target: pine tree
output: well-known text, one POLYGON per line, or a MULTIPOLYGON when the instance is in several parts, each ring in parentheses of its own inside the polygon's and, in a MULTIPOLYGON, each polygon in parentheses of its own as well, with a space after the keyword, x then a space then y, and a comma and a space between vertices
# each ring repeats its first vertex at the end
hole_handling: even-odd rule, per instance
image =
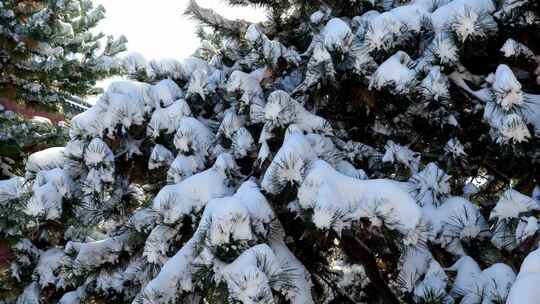
MULTIPOLYGON (((122 71, 121 61, 114 57, 120 52, 125 51, 125 37, 114 38, 95 31, 95 27, 105 16, 105 9, 101 6, 94 7, 91 0, 24 1, 6 0, 0 3, 0 103, 9 100, 40 108, 45 111, 61 112, 71 116, 88 108, 88 104, 82 99, 88 95, 97 93, 95 86, 97 81, 116 75, 122 71)), ((13 140, 12 125, 18 130, 18 135, 30 144, 44 144, 43 136, 55 137, 54 133, 46 134, 32 131, 33 126, 22 117, 15 117, 10 113, 6 114, 0 109, 2 123, 0 127, 0 145, 18 149, 0 148, 0 165, 6 166, 13 161, 15 169, 22 160, 22 154, 29 151, 28 145, 19 148, 7 141, 13 140), (30 129, 23 134, 23 129, 30 129)))
POLYGON ((24 175, 0 182, 1 231, 11 242, 2 286, 16 287, 11 298, 18 303, 296 303, 491 303, 528 304, 537 303, 540 259, 538 220, 540 208, 539 165, 540 101, 538 75, 540 8, 535 1, 450 0, 380 1, 272 1, 230 0, 231 5, 263 5, 270 13, 267 21, 254 24, 240 20, 229 20, 191 0, 186 12, 199 22, 203 47, 186 60, 148 60, 134 53, 123 60, 132 80, 113 83, 95 105, 72 119, 67 146, 40 151, 29 157, 24 175))

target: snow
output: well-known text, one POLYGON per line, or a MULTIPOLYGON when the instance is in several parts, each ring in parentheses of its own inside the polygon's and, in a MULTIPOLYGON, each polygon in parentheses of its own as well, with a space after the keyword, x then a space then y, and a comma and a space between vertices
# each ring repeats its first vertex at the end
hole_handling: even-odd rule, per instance
POLYGON ((490 215, 490 219, 495 218, 499 220, 514 218, 519 218, 520 214, 523 213, 535 210, 540 210, 539 204, 532 198, 522 194, 517 191, 512 189, 507 189, 501 196, 498 201, 496 205, 493 209, 490 215))
POLYGON ((232 139, 232 147, 235 158, 242 158, 248 156, 248 153, 253 150, 254 146, 254 140, 250 132, 245 128, 243 127, 234 132, 232 139))
POLYGON ((64 280, 68 277, 61 277, 61 267, 69 267, 71 263, 71 259, 67 256, 61 248, 51 248, 41 254, 40 258, 36 267, 36 272, 39 277, 39 283, 41 288, 45 288, 51 285, 55 286, 58 288, 64 288, 72 284, 69 280, 64 280))
MULTIPOLYGON (((258 298, 253 298, 256 294, 260 295, 261 290, 269 286, 263 284, 267 279, 275 284, 282 284, 277 280, 272 279, 282 273, 287 279, 293 288, 278 285, 270 286, 275 290, 285 292, 287 298, 294 303, 313 303, 310 292, 311 284, 309 280, 309 276, 304 268, 283 243, 281 234, 275 234, 269 245, 257 245, 245 251, 232 263, 223 267, 218 267, 219 271, 225 280, 234 297, 243 300, 248 299, 247 304, 258 298)), ((224 208, 222 199, 212 201, 204 212, 213 218, 222 219, 226 215, 246 209, 251 219, 255 232, 264 236, 270 232, 268 228, 270 223, 275 220, 274 215, 268 203, 256 185, 253 181, 246 181, 232 198, 238 199, 241 203, 230 201, 233 205, 228 205, 229 208, 224 208)), ((224 229, 225 238, 223 232, 210 230, 210 238, 215 233, 219 234, 218 240, 226 240, 227 231, 233 232, 242 237, 247 237, 248 227, 241 223, 233 229, 224 229)), ((276 228, 276 232, 282 231, 282 227, 276 228)), ((246 216, 243 211, 241 218, 246 216)), ((229 221, 219 221, 223 224, 229 221)))
POLYGON ((316 24, 322 23, 321 22, 325 16, 325 14, 321 11, 319 10, 310 15, 310 19, 311 23, 316 24))
POLYGON ((114 128, 118 125, 122 125, 123 130, 127 130, 133 125, 141 125, 144 121, 145 108, 146 104, 143 103, 142 100, 132 100, 128 94, 117 93, 109 89, 94 106, 102 106, 106 108, 105 115, 106 116, 102 117, 105 129, 108 130, 108 135, 112 137, 113 136, 114 128))
POLYGON ((495 79, 493 85, 493 89, 496 95, 496 101, 506 112, 515 106, 521 106, 524 102, 524 97, 523 93, 521 89, 521 85, 507 65, 502 64, 498 66, 495 75, 495 79))
POLYGON ((352 42, 353 35, 351 30, 347 23, 342 20, 338 18, 331 18, 327 23, 321 32, 323 39, 325 47, 330 51, 344 51, 347 46, 352 42))
MULTIPOLYGON (((333 166, 342 159, 343 155, 335 146, 331 136, 326 136, 321 134, 313 133, 309 133, 305 135, 305 136, 310 144, 313 151, 317 156, 319 158, 328 162, 333 166)), ((297 126, 296 125, 292 125, 290 129, 297 126)))
POLYGON ((161 59, 154 59, 149 62, 150 67, 155 74, 156 78, 160 78, 161 79, 165 78, 178 79, 182 79, 184 76, 184 71, 181 63, 175 59, 169 58, 165 58, 161 59))
POLYGON ((379 66, 375 72, 371 77, 369 88, 380 90, 386 87, 391 87, 396 92, 400 94, 404 94, 408 93, 411 87, 414 87, 414 83, 416 80, 416 71, 408 67, 413 63, 413 62, 409 55, 402 51, 399 51, 390 57, 383 63, 379 66))
POLYGON ((254 237, 250 225, 250 219, 248 211, 242 202, 233 196, 234 197, 219 198, 213 199, 210 203, 210 208, 212 208, 212 212, 209 218, 209 227, 207 235, 209 246, 218 246, 226 244, 232 241, 243 242, 247 242, 254 241, 254 237))
MULTIPOLYGON (((375 11, 369 11, 353 19, 353 24, 357 25, 356 35, 361 39, 362 45, 368 52, 379 51, 388 51, 405 42, 409 36, 419 33, 425 27, 426 21, 430 21, 433 26, 435 38, 427 52, 440 58, 442 64, 457 62, 457 48, 446 36, 447 30, 453 30, 464 40, 472 35, 477 36, 486 35, 497 26, 489 14, 495 12, 495 5, 492 0, 458 0, 437 2, 418 0, 404 5, 400 5, 381 14, 375 11), (484 27, 479 28, 480 21, 484 27), (449 25, 456 25, 450 29, 449 25)), ((394 71, 403 70, 393 75, 402 75, 407 74, 405 69, 395 69, 394 71)), ((394 64, 395 68, 399 67, 394 64)))
POLYGON ((264 118, 269 127, 286 127, 292 124, 294 124, 306 132, 318 132, 330 134, 332 131, 330 124, 323 118, 309 112, 286 92, 281 90, 274 90, 268 97, 266 105, 264 109, 264 118))
POLYGON ((463 190, 463 196, 468 199, 469 199, 471 195, 477 194, 480 190, 473 182, 468 182, 464 185, 463 190))
POLYGON ((150 95, 151 86, 147 84, 133 81, 118 81, 112 83, 107 90, 93 106, 88 110, 73 117, 71 122, 70 137, 73 138, 100 137, 104 136, 106 131, 108 137, 114 138, 117 125, 121 125, 124 131, 133 125, 141 125, 147 110, 149 110, 154 107, 154 102, 150 95))
POLYGON ((517 114, 510 114, 503 117, 499 130, 504 139, 502 141, 509 139, 517 143, 527 141, 531 136, 530 132, 527 127, 521 116, 517 114))
POLYGON ((335 168, 337 171, 341 173, 350 177, 359 179, 364 180, 368 179, 368 178, 365 172, 361 169, 356 169, 350 162, 343 160, 341 160, 336 163, 335 168))
POLYGON ((431 14, 431 18, 435 31, 444 31, 447 26, 457 18, 464 15, 468 12, 474 13, 475 15, 479 15, 490 14, 494 12, 496 8, 492 0, 455 0, 449 1, 446 4, 439 7, 431 14))
POLYGON ((104 141, 99 138, 94 138, 86 148, 84 156, 85 164, 90 167, 98 165, 104 163, 110 163, 114 162, 114 155, 111 149, 107 145, 104 141))
POLYGON ((286 135, 283 144, 275 156, 265 173, 261 183, 261 188, 270 193, 277 193, 285 186, 292 183, 301 183, 304 173, 311 162, 317 159, 317 157, 312 149, 310 144, 306 137, 299 131, 294 131, 286 135))
POLYGON ((504 44, 502 48, 501 47, 501 51, 505 57, 510 58, 516 58, 522 56, 526 58, 532 59, 536 58, 534 54, 528 47, 521 43, 511 38, 509 38, 504 44))
POLYGON ((482 272, 479 266, 474 259, 469 256, 464 255, 451 266, 451 267, 445 270, 450 271, 457 272, 452 289, 450 293, 453 297, 460 296, 465 296, 469 294, 476 295, 478 291, 477 288, 477 282, 479 282, 480 278, 482 272))
POLYGON ((153 100, 156 106, 167 107, 173 103, 174 101, 179 99, 183 97, 183 93, 180 87, 173 81, 169 79, 165 79, 160 81, 156 84, 151 87, 149 92, 150 96, 153 100))
POLYGON ((149 161, 148 165, 148 169, 153 170, 162 167, 167 167, 173 162, 174 158, 174 156, 170 150, 159 144, 156 144, 152 150, 149 161))
POLYGON ((181 118, 185 116, 191 116, 192 114, 189 105, 182 99, 178 99, 168 106, 163 108, 158 106, 152 114, 150 121, 147 126, 147 134, 155 138, 159 136, 161 132, 165 132, 166 134, 170 134, 175 132, 179 125, 181 118))
POLYGON ((357 34, 364 39, 365 46, 371 51, 388 50, 400 43, 403 36, 410 34, 406 32, 417 33, 421 30, 423 20, 429 18, 430 8, 434 4, 424 3, 427 1, 416 1, 406 5, 402 5, 381 14, 371 11, 367 12, 359 18, 360 25, 357 34))
POLYGON ((433 208, 427 204, 423 209, 424 216, 431 228, 431 235, 436 236, 434 241, 438 243, 444 248, 454 254, 461 255, 465 254, 459 241, 465 241, 477 238, 481 239, 489 236, 487 221, 482 216, 478 207, 463 197, 452 196, 445 199, 438 208, 433 208))
POLYGON ((208 75, 206 71, 207 70, 199 69, 194 71, 191 75, 188 86, 187 93, 191 95, 198 94, 201 99, 205 101, 207 93, 209 93, 208 87, 209 79, 208 75))
POLYGON ((540 273, 536 272, 532 273, 527 273, 522 275, 520 274, 509 292, 506 304, 536 304, 540 296, 540 290, 538 287, 540 283, 540 273))
POLYGON ((37 125, 42 125, 51 126, 52 124, 51 120, 48 118, 40 116, 33 116, 30 122, 37 125))
POLYGON ((213 68, 205 61, 201 59, 194 57, 189 57, 184 59, 181 63, 182 67, 184 71, 184 75, 185 79, 187 79, 197 70, 201 70, 205 71, 207 75, 211 75, 213 72, 213 68))
POLYGON ((64 147, 53 147, 37 152, 31 154, 27 159, 25 168, 26 174, 27 179, 31 179, 41 170, 45 170, 57 168, 62 168, 64 163, 64 147))
POLYGON ((233 298, 243 303, 273 303, 271 287, 279 289, 279 286, 271 286, 271 282, 272 276, 278 276, 285 271, 281 268, 272 250, 268 245, 262 244, 253 247, 245 251, 232 263, 224 267, 223 272, 224 278, 227 283, 229 291, 233 298))
MULTIPOLYGON (((413 247, 407 249, 400 258, 399 280, 403 282, 402 287, 407 291, 413 291, 417 281, 425 274, 429 271, 430 264, 433 259, 432 255, 426 248, 418 247, 413 247)), ((421 292, 421 289, 418 290, 421 292)))
POLYGON ((103 191, 106 184, 114 182, 113 172, 114 174, 114 168, 108 167, 100 167, 96 168, 91 168, 86 176, 85 182, 83 186, 84 193, 99 193, 103 191))
POLYGON ((57 219, 61 217, 63 206, 63 199, 71 196, 73 189, 73 183, 70 177, 65 173, 63 169, 57 168, 49 170, 43 170, 38 173, 32 186, 32 195, 24 210, 25 213, 33 217, 42 217, 49 220, 57 219))
POLYGON ((512 285, 516 278, 514 271, 508 265, 501 263, 496 263, 481 271, 477 263, 470 256, 463 256, 452 266, 446 270, 451 271, 457 271, 457 273, 451 293, 453 297, 463 296, 460 303, 467 304, 479 303, 488 304, 500 303, 500 299, 506 299, 512 285))
POLYGON ((449 297, 446 293, 446 288, 448 284, 448 277, 444 271, 441 265, 435 260, 431 260, 428 267, 423 280, 414 288, 414 296, 417 301, 424 298, 428 297, 432 292, 438 293, 438 295, 445 299, 446 303, 451 302, 449 297))
POLYGON ((65 245, 65 252, 69 255, 75 256, 74 262, 77 266, 76 271, 94 267, 108 263, 116 263, 120 254, 124 251, 129 251, 129 246, 127 245, 129 237, 129 232, 113 237, 97 241, 85 243, 70 241, 65 245))
POLYGON ((59 304, 80 304, 86 296, 86 286, 81 286, 76 289, 76 290, 65 293, 59 301, 59 304))
POLYGON ((388 50, 397 43, 396 39, 400 29, 401 25, 394 15, 390 12, 383 13, 375 16, 375 13, 370 13, 369 17, 366 21, 365 32, 364 37, 365 41, 365 45, 368 50, 388 50))
MULTIPOLYGON (((201 228, 206 225, 199 225, 199 227, 190 240, 171 258, 164 264, 157 276, 144 287, 144 296, 142 299, 151 303, 155 302, 158 298, 162 302, 169 302, 173 300, 177 292, 181 290, 188 291, 192 290, 192 279, 194 262, 198 255, 202 253, 197 248, 196 244, 199 243, 207 232, 207 228, 201 228)), ((213 215, 214 210, 221 210, 227 214, 227 208, 219 205, 224 201, 219 199, 217 200, 212 200, 205 209, 202 216, 201 223, 210 223, 210 219, 213 215)), ((215 216, 216 220, 221 217, 218 211, 215 216)), ((234 200, 233 204, 238 204, 238 200, 234 200)), ((203 250, 208 256, 208 250, 203 250)), ((219 234, 219 230, 213 232, 219 234)), ((216 235, 214 235, 214 241, 216 241, 216 235)), ((223 185, 223 181, 219 184, 223 185)), ((210 257, 211 261, 214 258, 210 257)))
POLYGON ((225 111, 224 116, 221 122, 220 126, 218 130, 217 137, 223 136, 231 141, 231 146, 232 152, 236 158, 241 158, 246 156, 255 148, 254 144, 254 140, 250 132, 244 127, 245 121, 245 117, 237 114, 234 108, 232 108, 225 111))
POLYGON ((538 221, 536 217, 530 216, 531 217, 521 219, 516 229, 516 239, 518 243, 520 243, 524 241, 528 238, 535 235, 538 230, 538 221))
POLYGON ((180 153, 192 153, 204 159, 208 154, 209 156, 210 149, 214 140, 214 136, 210 129, 198 120, 192 117, 185 116, 180 119, 174 139, 174 144, 180 153))
POLYGON ((193 264, 192 263, 195 257, 197 239, 195 234, 194 237, 189 241, 172 257, 163 265, 158 275, 145 286, 142 292, 144 295, 142 303, 168 303, 174 300, 178 291, 188 291, 192 290, 192 283, 191 276, 193 264))
POLYGON ((80 140, 70 140, 66 145, 64 151, 64 155, 67 162, 67 159, 82 159, 84 154, 85 145, 86 145, 84 141, 80 140))
POLYGON ((532 198, 539 202, 540 202, 540 185, 539 185, 535 186, 535 187, 532 192, 532 198))
POLYGON ((0 205, 4 205, 10 201, 18 198, 23 192, 23 185, 25 181, 23 177, 13 177, 6 180, 0 180, 0 205))
MULTIPOLYGON (((252 58, 247 58, 248 64, 251 64, 261 56, 274 67, 277 64, 279 59, 284 59, 288 62, 297 65, 302 61, 298 53, 292 48, 287 48, 277 40, 271 40, 264 34, 260 30, 257 24, 251 24, 248 28, 245 35, 246 40, 249 41, 256 52, 251 53, 252 58)), ((233 48, 239 48, 236 44, 233 48)))
MULTIPOLYGON (((115 190, 116 182, 127 188, 133 180, 116 181, 116 162, 151 150, 147 169, 166 169, 168 185, 159 190, 150 207, 142 204, 129 209, 128 232, 117 233, 122 223, 106 218, 95 231, 82 233, 62 248, 35 250, 37 284, 27 286, 19 302, 38 302, 40 289, 52 285, 72 290, 62 272, 71 265, 79 275, 108 264, 85 283, 62 297, 61 303, 83 302, 88 288, 103 294, 138 292, 136 287, 125 292, 125 286, 144 286, 135 300, 142 302, 173 302, 196 289, 195 275, 199 266, 212 270, 215 285, 224 284, 230 293, 228 301, 247 303, 273 303, 274 291, 293 304, 313 304, 311 276, 285 244, 286 235, 264 194, 279 195, 284 189, 298 192, 287 207, 325 233, 332 229, 339 234, 361 219, 370 226, 369 232, 379 232, 381 226, 400 233, 404 247, 398 278, 419 303, 433 291, 439 292, 445 303, 452 303, 463 295, 462 304, 489 304, 508 295, 508 303, 538 303, 533 287, 540 284, 538 254, 532 252, 523 263, 518 277, 508 265, 496 263, 483 270, 467 253, 471 241, 491 238, 493 244, 501 248, 500 225, 514 223, 509 235, 518 243, 532 241, 538 230, 538 219, 532 214, 540 209, 539 201, 511 189, 504 192, 489 216, 496 220, 494 236, 479 207, 467 199, 478 191, 471 182, 463 188, 463 197, 452 196, 451 177, 433 163, 421 163, 421 154, 389 139, 383 154, 371 146, 348 140, 362 134, 344 129, 340 121, 333 125, 317 114, 320 105, 297 94, 318 84, 333 85, 337 70, 371 67, 375 73, 367 77, 369 88, 400 94, 420 94, 421 102, 436 104, 450 98, 449 79, 485 103, 475 103, 475 112, 484 108, 484 118, 492 126, 491 135, 501 143, 525 141, 529 137, 528 122, 540 132, 540 95, 526 94, 513 71, 504 64, 485 80, 465 72, 459 62, 459 43, 488 34, 493 18, 483 16, 496 10, 493 0, 414 0, 404 6, 385 1, 385 6, 395 8, 382 14, 373 10, 351 20, 336 18, 324 7, 310 15, 311 29, 319 30, 302 59, 295 50, 267 37, 263 24, 243 24, 240 40, 235 37, 223 41, 211 63, 192 57, 180 62, 170 59, 148 61, 135 53, 123 59, 129 73, 151 81, 153 85, 127 81, 114 83, 93 107, 73 119, 72 140, 65 149, 55 148, 34 154, 28 160, 28 186, 31 197, 23 212, 30 216, 58 220, 71 193, 100 194, 113 188, 114 196, 128 194, 128 189, 115 190), (410 55, 397 49, 414 35, 429 32, 429 20, 436 26, 431 44, 418 46, 424 53, 410 55), (409 169, 411 178, 406 182, 367 178, 381 176, 380 167, 392 168, 381 163, 401 164, 409 169), (446 270, 424 246, 425 241, 440 247, 458 261, 446 270), (254 177, 240 174, 236 161, 247 167, 242 158, 254 156, 255 149, 260 148, 254 177), (179 235, 183 224, 188 223, 197 230, 185 245, 174 252, 187 236, 179 235), (132 236, 147 236, 144 247, 131 247, 132 236), (245 41, 253 51, 242 60, 237 53, 245 41), (217 117, 199 107, 213 102, 217 117), (275 68, 280 57, 287 62, 287 72, 275 68), (354 61, 337 63, 336 52, 354 61), (282 146, 269 139, 278 139, 285 130, 282 146), (472 92, 465 80, 482 89, 472 92), (149 142, 132 133, 152 136, 149 142), (123 256, 133 255, 127 267, 123 256), (82 181, 81 189, 75 187, 73 180, 82 181), (458 272, 450 281, 447 272, 458 272), (194 105, 195 118, 186 99, 194 105)), ((26 192, 23 177, 0 182, 0 206, 26 192)), ((466 156, 469 145, 451 137, 443 148, 446 155, 455 159, 466 156)), ((505 57, 531 56, 529 48, 510 38, 501 49, 505 57)), ((366 139, 378 143, 393 133, 387 123, 376 116, 373 131, 382 138, 366 139)), ((351 273, 363 271, 354 264, 342 284, 360 284, 351 273)), ((443 119, 458 127, 459 113, 445 113, 443 119)), ((104 203, 117 203, 116 199, 105 199, 104 203)))
POLYGON ((226 158, 231 157, 223 154, 222 153, 212 168, 187 178, 180 183, 163 187, 153 200, 153 209, 162 215, 164 224, 175 224, 185 216, 194 213, 202 211, 205 206, 211 199, 225 196, 231 193, 231 189, 226 186, 226 170, 231 169, 231 164, 227 164, 226 158))
POLYGON ((204 160, 200 157, 193 155, 187 156, 180 154, 174 159, 173 164, 171 164, 167 173, 167 177, 168 181, 175 184, 179 183, 183 180, 204 169, 204 160))
POLYGON ((228 138, 232 138, 234 133, 239 129, 243 127, 245 123, 245 117, 241 115, 237 115, 237 114, 234 108, 229 109, 225 110, 224 115, 221 121, 220 127, 219 127, 217 136, 223 135, 228 138))
POLYGON ((116 81, 110 84, 107 89, 106 93, 113 93, 121 95, 126 95, 128 100, 136 104, 143 104, 146 106, 152 105, 153 101, 150 95, 150 91, 152 86, 146 83, 128 80, 123 81, 116 81))
POLYGON ((251 219, 251 224, 255 229, 255 233, 264 235, 268 226, 275 218, 274 213, 264 195, 261 193, 259 188, 253 180, 248 180, 240 186, 234 196, 246 207, 251 219))
POLYGON ((331 54, 329 52, 324 46, 323 42, 321 41, 322 37, 318 37, 314 39, 308 49, 303 55, 311 55, 307 65, 307 69, 304 76, 303 82, 296 87, 293 91, 293 93, 304 92, 308 89, 318 84, 321 80, 326 82, 328 81, 333 82, 335 77, 335 69, 331 54))
POLYGON ((126 290, 125 286, 139 285, 141 279, 144 280, 145 273, 143 269, 146 265, 139 256, 134 256, 128 263, 126 267, 118 267, 112 270, 108 269, 102 269, 97 275, 95 279, 95 286, 93 290, 94 291, 109 297, 122 293, 129 298, 136 296, 136 292, 132 289, 126 290))
POLYGON ((444 148, 447 153, 449 154, 454 158, 463 157, 467 155, 465 151, 465 148, 457 138, 451 138, 447 143, 444 148))
POLYGON ((338 232, 352 221, 367 217, 375 226, 383 222, 391 229, 396 229, 406 236, 405 242, 416 242, 412 239, 408 240, 407 237, 413 237, 413 232, 420 223, 421 211, 414 200, 398 182, 384 179, 366 180, 359 180, 344 175, 336 171, 326 161, 318 160, 311 165, 298 192, 299 205, 304 209, 313 209, 314 218, 326 219, 329 214, 336 220, 331 223, 327 221, 314 222, 319 229, 334 229, 338 232))
POLYGON ((17 304, 39 304, 41 303, 40 298, 40 290, 37 282, 32 282, 31 284, 26 287, 25 288, 23 292, 17 299, 17 304))
POLYGON ((150 232, 155 225, 159 216, 155 211, 150 208, 137 209, 129 219, 129 223, 136 231, 146 233, 150 232))
MULTIPOLYGON (((285 244, 283 240, 284 236, 282 234, 280 239, 276 239, 270 240, 270 245, 278 259, 282 268, 287 268, 291 274, 292 286, 297 287, 295 288, 285 290, 286 298, 290 300, 292 304, 312 304, 314 303, 311 291, 312 287, 311 276, 304 266, 302 264, 294 255, 285 244)), ((281 226, 280 230, 284 230, 281 226)))
POLYGON ((385 146, 386 151, 382 159, 383 162, 400 163, 404 165, 410 169, 412 173, 417 173, 420 162, 421 154, 413 151, 408 148, 408 147, 397 144, 390 140, 385 146))
POLYGON ((482 304, 493 304, 502 299, 506 299, 512 285, 516 279, 516 275, 512 269, 507 265, 502 263, 496 263, 487 268, 480 273, 479 281, 477 282, 480 293, 476 292, 472 295, 468 295, 467 298, 471 299, 474 303, 481 298, 482 304))
POLYGON ((450 192, 450 185, 449 183, 450 177, 434 163, 429 163, 423 170, 413 176, 410 180, 411 188, 419 205, 422 206, 428 205, 437 206, 441 204, 442 199, 448 196, 450 192))
POLYGON ((490 15, 486 15, 482 16, 474 11, 465 9, 465 11, 457 13, 455 16, 455 20, 451 23, 451 27, 453 31, 457 34, 457 38, 460 42, 464 42, 471 38, 477 38, 475 37, 483 38, 488 34, 484 32, 484 28, 488 23, 486 22, 491 22, 495 23, 493 19, 490 15), (485 25, 482 27, 479 25, 481 24, 485 25))
POLYGON ((536 95, 524 94, 521 90, 521 85, 517 80, 515 76, 508 66, 504 65, 499 65, 495 74, 486 78, 486 82, 492 85, 491 89, 486 88, 476 91, 471 90, 464 80, 463 76, 458 73, 454 72, 450 77, 457 85, 472 95, 485 103, 484 118, 492 128, 490 132, 491 136, 497 143, 502 144, 527 141, 531 135, 525 122, 530 122, 538 131, 537 117, 540 112, 540 107, 536 107, 536 95), (525 100, 531 100, 526 105, 524 104, 525 100))
POLYGON ((511 288, 507 300, 506 304, 532 304, 537 303, 540 296, 540 290, 537 285, 540 284, 540 249, 537 249, 529 253, 522 263, 515 282, 511 288))
POLYGON ((437 100, 446 99, 450 97, 449 88, 449 83, 448 79, 445 75, 441 74, 441 68, 437 66, 433 66, 430 70, 428 75, 422 81, 420 85, 423 96, 428 99, 437 100))
POLYGON ((239 92, 240 94, 240 102, 245 106, 249 107, 250 116, 254 122, 256 122, 263 117, 263 106, 264 108, 263 92, 260 83, 262 80, 261 72, 257 70, 248 74, 241 71, 234 71, 229 77, 226 87, 227 92, 231 94, 239 92))
POLYGON ((154 75, 153 71, 145 57, 139 53, 133 52, 126 55, 123 59, 123 64, 129 75, 136 75, 142 73, 152 78, 154 75))
POLYGON ((427 57, 433 61, 438 60, 441 65, 447 65, 452 66, 456 64, 459 60, 458 48, 448 34, 442 33, 436 33, 435 37, 429 46, 426 52, 427 57))
POLYGON ((246 41, 247 40, 251 42, 255 42, 259 39, 260 39, 262 34, 256 24, 250 24, 245 34, 246 41))
POLYGON ((170 246, 172 242, 174 242, 178 233, 177 229, 164 225, 157 225, 151 232, 148 236, 146 240, 143 252, 143 255, 146 259, 148 263, 163 265, 168 259, 167 255, 170 246))
MULTIPOLYGON (((293 304, 313 304, 310 292, 311 284, 306 271, 282 242, 281 228, 270 229, 270 224, 275 221, 275 216, 266 199, 253 180, 248 180, 241 185, 234 195, 212 198, 204 209, 199 226, 191 239, 172 257, 165 263, 156 277, 145 286, 141 300, 145 303, 161 302, 166 303, 174 300, 179 291, 192 291, 193 285, 194 265, 206 265, 215 272, 215 281, 225 283, 232 298, 250 303, 257 303, 263 299, 273 301, 271 292, 263 296, 261 291, 273 289, 283 293, 293 304), (237 246, 247 247, 230 264, 219 260, 215 253, 217 247, 227 250, 232 242, 234 250, 241 249, 237 246), (281 284, 282 280, 273 279, 288 273, 293 288, 281 284), (269 245, 261 244, 249 247, 259 237, 272 240, 269 245), (196 244, 203 244, 199 248, 196 244)), ((222 168, 232 160, 220 159, 218 167, 222 168)))

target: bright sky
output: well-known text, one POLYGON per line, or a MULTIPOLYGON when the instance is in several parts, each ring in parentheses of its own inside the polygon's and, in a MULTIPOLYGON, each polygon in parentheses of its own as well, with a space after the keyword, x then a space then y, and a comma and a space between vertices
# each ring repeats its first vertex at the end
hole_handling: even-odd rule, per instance
MULTIPOLYGON (((148 59, 157 58, 169 58, 182 59, 192 54, 199 45, 199 41, 194 33, 196 22, 182 14, 190 0, 94 0, 95 4, 102 4, 107 10, 106 19, 101 22, 98 28, 104 32, 115 36, 124 35, 129 39, 128 50, 139 52, 148 59)), ((265 18, 264 11, 259 9, 228 6, 219 0, 197 0, 200 6, 214 9, 218 13, 230 19, 244 19, 250 21, 257 22, 265 18)))

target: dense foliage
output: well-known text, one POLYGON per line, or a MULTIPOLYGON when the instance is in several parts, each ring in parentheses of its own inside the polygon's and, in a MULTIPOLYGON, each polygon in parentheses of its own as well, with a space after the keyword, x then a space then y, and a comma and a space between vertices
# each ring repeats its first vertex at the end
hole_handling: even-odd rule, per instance
POLYGON ((14 292, 5 299, 19 303, 331 303, 489 303, 534 304, 540 296, 540 257, 538 223, 540 207, 539 167, 540 149, 540 56, 540 8, 536 1, 449 0, 379 1, 273 1, 229 0, 233 5, 258 5, 268 8, 269 20, 258 24, 229 20, 191 0, 186 12, 199 21, 203 45, 193 57, 183 60, 147 60, 133 53, 123 60, 132 80, 113 83, 93 107, 72 119, 68 145, 36 152, 28 158, 24 175, 0 182, 1 232, 10 248, 1 287, 14 292))
MULTIPOLYGON (((15 102, 31 107, 40 107, 43 111, 64 113, 68 116, 85 110, 88 106, 82 98, 97 93, 95 86, 97 81, 122 73, 122 63, 114 56, 125 50, 126 39, 122 37, 115 39, 111 36, 107 37, 94 29, 105 16, 105 11, 102 6, 94 7, 92 0, 2 0, 0 4, 0 103, 15 102)), ((14 155, 4 147, 0 147, 0 166, 6 166, 11 162, 18 166, 27 152, 32 152, 31 146, 44 144, 42 133, 32 131, 24 117, 16 117, 10 113, 0 113, 2 121, 0 125, 0 146, 8 145, 10 149, 14 147, 10 141, 16 140, 20 141, 14 155), (18 124, 18 133, 16 138, 10 128, 18 124), (23 141, 29 145, 22 145, 23 141)), ((47 137, 57 136, 51 132, 47 137)), ((48 126, 54 130, 56 126, 48 126)))

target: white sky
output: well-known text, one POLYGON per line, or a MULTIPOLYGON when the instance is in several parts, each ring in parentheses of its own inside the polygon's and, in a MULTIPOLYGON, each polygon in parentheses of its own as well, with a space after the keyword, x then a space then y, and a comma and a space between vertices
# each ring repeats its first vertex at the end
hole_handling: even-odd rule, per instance
MULTIPOLYGON (((182 59, 192 54, 199 45, 199 41, 194 33, 196 23, 183 14, 189 0, 93 0, 97 4, 101 4, 107 9, 106 17, 97 28, 107 34, 111 34, 115 36, 124 35, 128 38, 128 51, 139 52, 148 59, 159 58, 169 58, 182 59)), ((199 6, 211 8, 220 14, 231 19, 243 19, 255 22, 264 19, 265 15, 262 10, 252 8, 230 7, 219 0, 198 0, 199 6)))

